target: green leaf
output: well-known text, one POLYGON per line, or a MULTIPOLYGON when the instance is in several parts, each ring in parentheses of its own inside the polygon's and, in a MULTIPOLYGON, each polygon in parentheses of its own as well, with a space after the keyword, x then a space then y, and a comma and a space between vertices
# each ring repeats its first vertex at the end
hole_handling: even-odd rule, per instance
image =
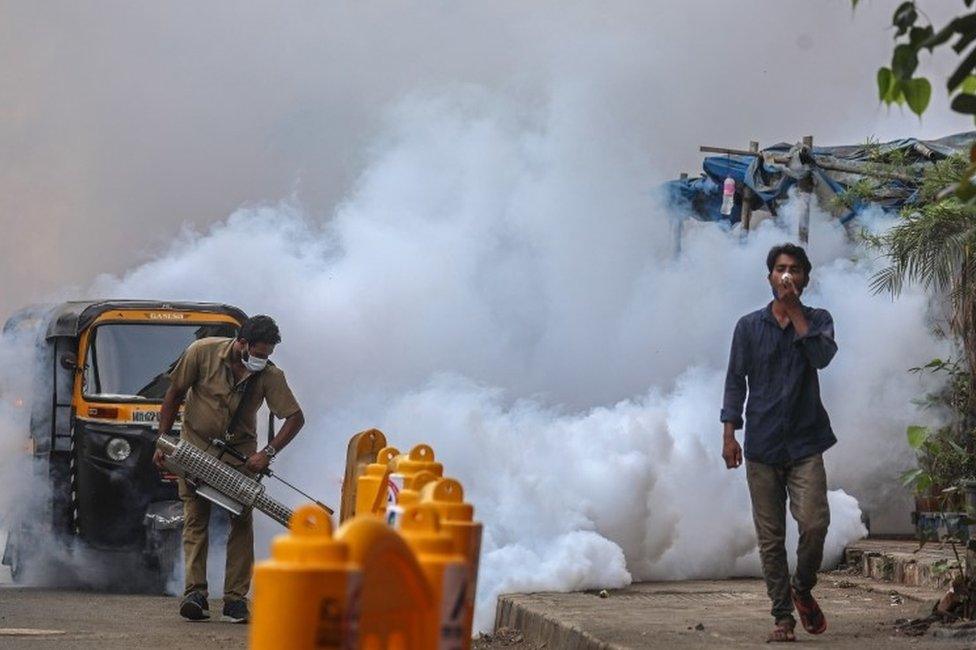
POLYGON ((976 48, 973 48, 967 56, 951 75, 947 81, 947 87, 950 92, 955 91, 966 78, 971 75, 976 67, 976 48))
POLYGON ((914 449, 920 449, 931 433, 930 429, 924 426, 912 425, 907 428, 907 437, 909 445, 914 449))
POLYGON ((943 366, 945 362, 939 358, 934 358, 923 367, 928 368, 937 368, 943 366))
POLYGON ((924 78, 920 77, 911 80, 903 84, 903 91, 907 102, 911 110, 916 114, 920 116, 924 113, 930 101, 932 89, 929 81, 924 78))
POLYGON ((960 85, 959 90, 964 93, 971 94, 976 94, 976 75, 968 75, 963 81, 960 85))
POLYGON ((879 95, 879 101, 888 103, 892 102, 888 98, 891 88, 895 82, 891 69, 886 67, 880 67, 877 73, 877 83, 879 95))
POLYGON ((967 202, 975 197, 976 197, 976 186, 969 180, 970 176, 966 176, 963 180, 960 181, 956 191, 956 197, 963 202, 967 202))
POLYGON ((904 86, 904 82, 895 79, 889 91, 888 103, 895 103, 901 106, 905 104, 904 86))
POLYGON ((934 481, 931 475, 926 472, 921 475, 916 481, 915 489, 918 494, 925 494, 930 489, 934 481))
POLYGON ((903 473, 900 478, 901 481, 904 486, 910 486, 916 483, 924 473, 924 469, 918 468, 917 469, 909 470, 903 473))
POLYGON ((905 33, 915 22, 918 16, 914 2, 910 1, 905 1, 895 11, 893 15, 893 24, 897 29, 897 35, 899 36, 905 33))
POLYGON ((925 27, 912 27, 909 33, 909 43, 913 48, 918 49, 933 36, 934 32, 933 26, 929 25, 925 27))
POLYGON ((943 44, 949 40, 955 32, 954 25, 955 24, 951 23, 945 27, 921 44, 922 47, 927 47, 931 52, 936 47, 943 44))
POLYGON ((912 46, 905 44, 901 44, 896 47, 893 53, 891 70, 897 80, 906 82, 911 80, 918 63, 917 51, 912 46))
POLYGON ((953 45, 952 48, 956 54, 961 54, 976 38, 976 32, 972 30, 959 34, 961 35, 953 45))
POLYGON ((921 44, 922 47, 927 47, 931 52, 936 47, 941 45, 948 41, 953 35, 960 34, 962 38, 967 38, 967 36, 976 30, 976 12, 958 17, 953 20, 931 37, 921 44))
POLYGON ((954 97, 950 105, 952 110, 959 113, 976 115, 976 95, 967 93, 961 93, 954 97))

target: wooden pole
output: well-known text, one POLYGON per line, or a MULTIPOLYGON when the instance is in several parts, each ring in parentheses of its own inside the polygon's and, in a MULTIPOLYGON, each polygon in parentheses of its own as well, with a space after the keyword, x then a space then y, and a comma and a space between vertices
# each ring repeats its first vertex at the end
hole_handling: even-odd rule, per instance
MULTIPOLYGON (((801 245, 806 245, 809 240, 809 229, 811 202, 814 184, 812 169, 810 175, 802 179, 798 183, 798 187, 802 201, 800 210, 800 214, 798 228, 798 234, 801 245)), ((804 136, 802 141, 803 145, 812 155, 813 143, 813 136, 804 136)))
MULTIPOLYGON (((751 201, 753 194, 752 190, 748 186, 744 184, 742 195, 741 222, 742 230, 742 236, 747 238, 751 223, 751 201)), ((750 152, 758 153, 760 144, 756 141, 750 141, 749 148, 750 152)))
MULTIPOLYGON (((921 177, 885 168, 877 163, 860 163, 838 159, 828 155, 817 154, 813 157, 818 167, 823 169, 897 180, 911 184, 917 184, 921 182, 921 177)), ((708 146, 702 145, 699 151, 707 153, 716 153, 728 155, 751 156, 759 156, 763 154, 746 150, 708 146)), ((772 155, 769 159, 778 164, 789 164, 789 155, 772 155)))
MULTIPOLYGON (((681 253, 681 242, 683 234, 683 216, 680 216, 672 220, 673 257, 675 259, 679 258, 681 253)), ((682 172, 680 175, 680 179, 684 181, 688 179, 689 175, 688 173, 682 172)))

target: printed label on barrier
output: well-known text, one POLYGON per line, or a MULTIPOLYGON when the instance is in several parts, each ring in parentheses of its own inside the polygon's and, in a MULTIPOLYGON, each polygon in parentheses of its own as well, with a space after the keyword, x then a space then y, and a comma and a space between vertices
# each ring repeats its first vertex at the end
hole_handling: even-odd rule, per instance
POLYGON ((467 567, 464 563, 447 565, 444 571, 442 585, 441 623, 439 641, 439 650, 459 650, 463 648, 465 615, 467 604, 467 567))
POLYGON ((325 650, 354 650, 358 645, 358 625, 360 613, 361 588, 362 584, 361 572, 350 572, 347 577, 345 603, 334 597, 323 597, 319 604, 318 622, 315 633, 315 647, 325 650))
POLYGON ((357 650, 359 643, 359 624, 362 608, 361 604, 362 596, 363 574, 358 571, 348 573, 347 581, 347 606, 345 619, 343 625, 345 629, 345 636, 343 650, 357 650))
POLYGON ((387 483, 388 487, 387 504, 388 508, 397 503, 400 491, 404 488, 405 478, 404 474, 393 473, 389 475, 387 483))
POLYGON ((392 505, 387 507, 386 522, 390 527, 398 530, 401 526, 403 518, 404 508, 397 505, 392 505))

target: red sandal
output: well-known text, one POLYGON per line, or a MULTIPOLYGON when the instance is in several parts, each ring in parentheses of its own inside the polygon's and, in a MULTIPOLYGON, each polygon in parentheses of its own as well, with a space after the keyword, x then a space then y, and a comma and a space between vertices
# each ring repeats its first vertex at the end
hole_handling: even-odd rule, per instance
POLYGON ((792 600, 800 618, 801 623, 807 632, 814 635, 823 633, 827 628, 827 621, 816 599, 809 593, 802 595, 791 587, 791 594, 792 600))

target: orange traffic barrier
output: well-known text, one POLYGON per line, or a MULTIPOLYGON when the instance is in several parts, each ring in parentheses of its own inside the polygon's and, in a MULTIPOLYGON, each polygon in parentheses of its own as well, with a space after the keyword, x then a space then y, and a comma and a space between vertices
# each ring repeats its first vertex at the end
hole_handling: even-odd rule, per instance
POLYGON ((359 604, 363 576, 357 565, 352 563, 347 545, 333 538, 331 519, 325 511, 312 503, 296 508, 291 520, 289 532, 278 536, 273 540, 270 559, 257 563, 254 569, 253 584, 253 616, 250 629, 250 648, 257 650, 310 650, 314 649, 351 650, 358 647, 357 626, 360 609, 359 604))
POLYGON ((404 510, 407 506, 414 505, 420 502, 421 496, 420 490, 429 483, 439 480, 438 476, 427 470, 422 470, 414 474, 405 476, 403 489, 398 492, 396 504, 387 505, 386 514, 386 522, 394 528, 399 528, 404 510))
POLYGON ((470 637, 465 639, 464 624, 467 617, 467 599, 468 567, 465 558, 455 550, 454 543, 450 536, 441 529, 436 508, 427 503, 406 507, 400 527, 400 533, 414 552, 428 579, 434 598, 435 607, 431 613, 438 633, 437 644, 429 647, 441 650, 461 650, 470 645, 470 637))
POLYGON ((391 473, 388 480, 388 507, 398 503, 400 491, 406 488, 412 476, 422 471, 427 471, 438 477, 443 475, 443 465, 436 461, 433 450, 428 444, 418 444, 412 448, 408 454, 399 454, 391 463, 391 473))
POLYGON ((312 648, 382 650, 470 650, 482 530, 458 480, 443 477, 443 467, 428 444, 415 445, 407 455, 388 445, 384 433, 373 429, 356 434, 349 443, 340 514, 345 521, 333 537, 331 518, 313 503, 295 510, 288 533, 274 538, 270 559, 256 565, 254 575, 254 612, 249 645, 256 650, 275 648, 303 650, 312 648))
POLYGON ((456 479, 445 478, 428 483, 421 488, 421 502, 435 508, 439 515, 441 529, 449 534, 454 544, 454 549, 466 559, 468 576, 466 599, 466 617, 464 623, 465 648, 469 647, 472 634, 473 620, 483 527, 481 523, 473 521, 474 507, 464 501, 463 487, 456 479))
POLYGON ((385 447, 376 454, 376 460, 367 466, 364 473, 358 478, 355 494, 355 515, 384 515, 389 502, 389 494, 388 489, 391 463, 399 455, 399 451, 393 447, 385 447))
POLYGON ((378 518, 371 516, 357 516, 342 525, 336 534, 336 539, 348 546, 350 559, 361 567, 363 574, 359 627, 360 647, 364 650, 430 650, 438 647, 438 637, 436 607, 434 592, 423 569, 404 538, 378 518))
POLYGON ((352 517, 356 512, 356 497, 359 477, 365 473, 368 465, 375 462, 379 451, 388 445, 384 433, 377 429, 370 429, 356 434, 350 439, 347 449, 346 465, 341 493, 340 512, 340 523, 352 517))

